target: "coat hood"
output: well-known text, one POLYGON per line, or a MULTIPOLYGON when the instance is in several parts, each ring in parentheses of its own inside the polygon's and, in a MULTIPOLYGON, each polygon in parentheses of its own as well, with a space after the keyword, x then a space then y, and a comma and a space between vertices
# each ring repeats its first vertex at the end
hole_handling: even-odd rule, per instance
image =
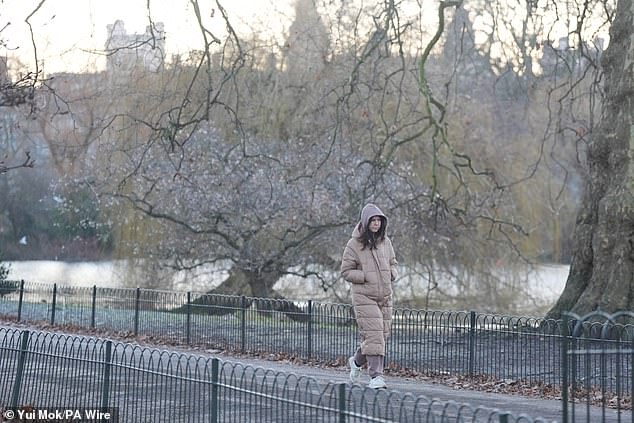
POLYGON ((386 229, 388 219, 382 211, 375 204, 369 203, 364 206, 361 212, 360 222, 356 225, 353 232, 353 236, 357 236, 360 234, 364 233, 367 227, 370 220, 373 216, 380 216, 383 221, 383 225, 386 229))

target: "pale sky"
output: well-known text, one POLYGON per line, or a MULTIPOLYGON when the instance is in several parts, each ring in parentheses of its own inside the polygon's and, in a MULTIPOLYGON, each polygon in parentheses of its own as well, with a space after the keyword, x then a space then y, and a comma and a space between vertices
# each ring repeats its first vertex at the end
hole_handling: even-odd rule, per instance
MULTIPOLYGON (((148 23, 148 2, 153 22, 164 22, 166 34, 166 47, 168 56, 177 52, 184 52, 200 46, 202 40, 192 5, 188 0, 0 0, 0 40, 7 45, 0 44, 0 54, 32 59, 32 44, 26 18, 42 4, 29 20, 32 26, 38 49, 38 58, 44 62, 45 73, 88 70, 104 60, 97 55, 87 54, 87 52, 103 50, 107 34, 106 26, 118 20, 124 21, 127 33, 144 33, 148 23)), ((294 0, 218 0, 229 14, 232 24, 238 32, 246 32, 249 26, 268 29, 278 33, 285 31, 288 19, 292 19, 294 12, 292 6, 294 0)), ((201 14, 208 29, 217 36, 225 35, 223 20, 214 0, 200 0, 201 14)))
MULTIPOLYGON (((32 13, 30 20, 38 50, 38 58, 46 75, 62 71, 78 72, 102 69, 105 63, 105 57, 98 53, 103 51, 107 35, 107 25, 119 20, 123 20, 127 34, 144 33, 148 23, 148 3, 153 22, 163 22, 166 35, 167 58, 176 53, 184 53, 193 49, 201 49, 202 38, 190 0, 0 0, 0 56, 19 57, 24 62, 31 63, 33 58, 31 36, 25 19, 32 13)), ((242 35, 253 32, 253 28, 281 39, 294 17, 294 0, 198 0, 205 26, 215 35, 221 38, 225 36, 225 25, 217 6, 217 1, 224 7, 235 30, 242 35)), ((410 3, 416 10, 422 7, 431 13, 424 13, 431 19, 436 17, 436 0, 422 0, 423 7, 417 2, 410 3)), ((558 40, 557 32, 565 33, 565 25, 563 29, 548 32, 554 41, 558 40)))

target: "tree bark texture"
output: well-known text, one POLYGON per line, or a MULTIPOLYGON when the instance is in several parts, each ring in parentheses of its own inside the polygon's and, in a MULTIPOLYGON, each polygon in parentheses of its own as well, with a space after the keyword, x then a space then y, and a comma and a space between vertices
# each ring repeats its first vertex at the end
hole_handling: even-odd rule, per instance
POLYGON ((605 98, 600 122, 589 143, 587 157, 589 174, 586 183, 582 206, 577 218, 574 236, 574 254, 565 288, 558 301, 548 313, 546 318, 560 318, 563 312, 570 311, 582 315, 598 309, 609 313, 634 309, 634 0, 619 0, 614 21, 610 30, 610 42, 601 60, 605 75, 605 98))

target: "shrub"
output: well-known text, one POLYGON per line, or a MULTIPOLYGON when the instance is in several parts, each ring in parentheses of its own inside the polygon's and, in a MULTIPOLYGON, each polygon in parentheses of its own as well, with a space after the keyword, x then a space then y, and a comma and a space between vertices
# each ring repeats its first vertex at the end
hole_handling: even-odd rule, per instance
POLYGON ((10 266, 1 262, 2 256, 0 252, 0 297, 8 294, 18 289, 18 283, 14 281, 7 280, 10 268, 10 266))

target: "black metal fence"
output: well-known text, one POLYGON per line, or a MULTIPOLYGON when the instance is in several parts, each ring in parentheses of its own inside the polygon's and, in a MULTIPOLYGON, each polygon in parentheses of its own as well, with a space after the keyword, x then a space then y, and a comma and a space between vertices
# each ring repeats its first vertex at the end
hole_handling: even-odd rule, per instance
MULTIPOLYGON (((357 331, 351 305, 311 301, 294 301, 154 290, 92 287, 86 288, 16 282, 8 282, 0 291, 0 314, 22 321, 44 321, 53 324, 112 330, 133 335, 153 337, 179 344, 198 345, 214 348, 344 363, 357 346, 357 331)), ((461 375, 510 380, 527 385, 543 386, 562 391, 562 397, 571 389, 576 392, 582 381, 587 392, 605 392, 603 403, 594 399, 585 403, 606 408, 631 409, 632 378, 632 322, 622 323, 609 330, 601 326, 603 332, 612 334, 609 338, 598 336, 596 326, 590 319, 547 320, 534 318, 485 314, 472 311, 436 311, 404 309, 395 307, 392 332, 387 349, 388 371, 406 369, 439 376, 461 375), (601 377, 588 377, 596 372, 601 369, 601 377)))
MULTIPOLYGON (((0 297, 0 313, 22 321, 44 321, 54 324, 113 330, 119 332, 161 338, 175 343, 205 345, 211 347, 255 353, 278 353, 305 359, 316 358, 327 361, 340 361, 352 354, 359 340, 351 305, 324 303, 309 300, 301 302, 245 297, 139 289, 107 288, 86 288, 16 282, 13 290, 0 297)), ((548 321, 531 318, 482 314, 474 311, 432 311, 395 308, 387 359, 388 367, 442 375, 447 374, 485 375, 495 378, 560 385, 561 321, 548 321)))
POLYGON ((358 385, 329 383, 324 385, 311 378, 225 362, 218 359, 165 351, 95 338, 0 328, 0 398, 4 400, 3 414, 27 410, 97 410, 115 416, 101 421, 128 423, 145 422, 234 422, 257 421, 262 423, 275 422, 454 422, 527 423, 543 421, 496 410, 386 391, 363 388, 358 385))
POLYGON ((601 421, 608 421, 607 410, 616 409, 616 420, 611 416, 613 421, 634 423, 634 413, 622 414, 623 409, 631 409, 631 388, 634 384, 634 373, 631 365, 634 359, 634 312, 621 312, 611 315, 598 311, 582 316, 570 313, 565 315, 567 333, 564 339, 562 369, 562 399, 563 403, 562 422, 589 422, 596 421, 597 417, 592 418, 590 410, 594 406, 600 406, 602 411, 601 421))

